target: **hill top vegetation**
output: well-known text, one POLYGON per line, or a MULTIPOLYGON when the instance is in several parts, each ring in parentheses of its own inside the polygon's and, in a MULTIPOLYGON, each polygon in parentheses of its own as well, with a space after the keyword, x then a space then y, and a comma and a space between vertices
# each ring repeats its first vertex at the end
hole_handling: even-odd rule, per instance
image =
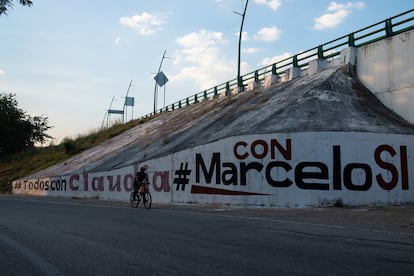
POLYGON ((144 122, 146 120, 135 120, 124 124, 118 124, 106 129, 101 130, 85 135, 81 135, 74 139, 66 138, 58 145, 52 145, 45 147, 35 147, 29 148, 21 152, 13 154, 0 156, 0 193, 10 193, 12 190, 12 181, 31 174, 46 168, 63 161, 83 151, 91 148, 116 136, 127 130, 144 122))

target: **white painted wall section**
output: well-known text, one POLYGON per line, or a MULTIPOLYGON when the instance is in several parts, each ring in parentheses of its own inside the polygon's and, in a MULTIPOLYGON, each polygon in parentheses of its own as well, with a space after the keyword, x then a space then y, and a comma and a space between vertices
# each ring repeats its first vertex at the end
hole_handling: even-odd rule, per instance
POLYGON ((357 48, 356 57, 356 69, 358 77, 367 88, 376 95, 381 102, 389 108, 411 123, 414 123, 414 29, 389 38, 357 48))

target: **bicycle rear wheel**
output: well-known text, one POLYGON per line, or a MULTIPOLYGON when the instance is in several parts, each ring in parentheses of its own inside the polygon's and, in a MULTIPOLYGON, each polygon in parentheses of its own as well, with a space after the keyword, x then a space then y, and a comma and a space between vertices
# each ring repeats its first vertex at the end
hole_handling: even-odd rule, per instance
POLYGON ((133 191, 130 196, 130 203, 132 208, 137 208, 139 203, 138 194, 137 196, 136 194, 134 198, 134 193, 133 191))
POLYGON ((145 192, 143 198, 143 203, 145 208, 147 209, 151 208, 152 202, 152 198, 150 193, 149 192, 145 192))

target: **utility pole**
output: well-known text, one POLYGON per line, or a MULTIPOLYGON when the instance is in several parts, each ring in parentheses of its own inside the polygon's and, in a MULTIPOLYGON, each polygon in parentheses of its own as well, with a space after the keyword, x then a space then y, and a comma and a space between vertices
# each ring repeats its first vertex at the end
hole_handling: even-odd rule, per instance
MULTIPOLYGON (((156 113, 157 106, 158 90, 158 86, 157 81, 155 81, 154 94, 154 116, 156 113)), ((166 57, 165 58, 166 51, 167 50, 165 50, 162 57, 157 74, 158 75, 160 73, 163 61, 166 57)))
POLYGON ((237 12, 233 12, 235 13, 242 16, 241 26, 240 28, 238 46, 238 64, 237 81, 239 91, 244 91, 243 81, 242 80, 240 74, 240 67, 241 49, 241 43, 243 26, 246 12, 248 4, 248 0, 246 0, 245 9, 244 7, 244 12, 241 14, 237 12))

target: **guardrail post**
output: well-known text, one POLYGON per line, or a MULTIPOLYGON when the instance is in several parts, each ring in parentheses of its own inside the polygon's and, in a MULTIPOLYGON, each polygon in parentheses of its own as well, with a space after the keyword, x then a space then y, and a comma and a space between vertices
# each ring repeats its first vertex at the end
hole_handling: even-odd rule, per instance
POLYGON ((295 56, 294 54, 292 62, 293 66, 293 67, 298 68, 299 66, 298 62, 298 58, 296 54, 295 56))
POLYGON ((179 109, 181 109, 182 108, 181 99, 178 104, 179 109))
POLYGON ((238 92, 243 92, 244 90, 243 80, 243 76, 240 76, 238 79, 238 92))
POLYGON ((175 109, 175 104, 173 102, 172 107, 173 112, 175 109))
POLYGON ((198 96, 196 93, 194 96, 194 103, 198 103, 198 96))
POLYGON ((385 21, 386 26, 385 24, 386 35, 387 37, 391 37, 393 35, 392 24, 392 23, 390 18, 385 21))
POLYGON ((246 89, 250 90, 253 90, 257 88, 261 85, 259 78, 259 70, 256 70, 254 73, 254 81, 248 84, 248 88, 246 89))
POLYGON ((204 99, 207 100, 208 99, 207 95, 207 91, 205 89, 204 94, 204 99))
POLYGON ((272 74, 269 76, 265 76, 265 79, 263 83, 263 87, 268 88, 266 87, 270 87, 273 84, 278 82, 279 81, 279 77, 277 73, 277 68, 276 63, 274 63, 271 70, 272 74))
POLYGON ((277 75, 277 68, 276 64, 273 64, 272 67, 272 75, 277 75))
POLYGON ((296 78, 300 76, 301 72, 301 69, 298 63, 298 59, 297 55, 294 55, 292 61, 292 65, 294 66, 290 68, 285 71, 285 75, 283 77, 282 81, 289 81, 296 78))
POLYGON ((254 81, 258 83, 259 81, 259 77, 258 70, 256 70, 254 74, 254 81))
POLYGON ((348 37, 348 46, 351 47, 355 47, 355 40, 354 33, 350 33, 348 37))
POLYGON ((189 98, 187 96, 186 101, 186 105, 189 105, 189 98))
POLYGON ((229 82, 226 82, 226 89, 225 94, 227 97, 230 91, 230 86, 229 82))
POLYGON ((318 59, 324 59, 323 47, 324 46, 320 45, 318 47, 318 54, 317 52, 318 56, 318 59))
POLYGON ((214 89, 214 98, 217 98, 218 97, 218 93, 217 86, 215 86, 214 89))

